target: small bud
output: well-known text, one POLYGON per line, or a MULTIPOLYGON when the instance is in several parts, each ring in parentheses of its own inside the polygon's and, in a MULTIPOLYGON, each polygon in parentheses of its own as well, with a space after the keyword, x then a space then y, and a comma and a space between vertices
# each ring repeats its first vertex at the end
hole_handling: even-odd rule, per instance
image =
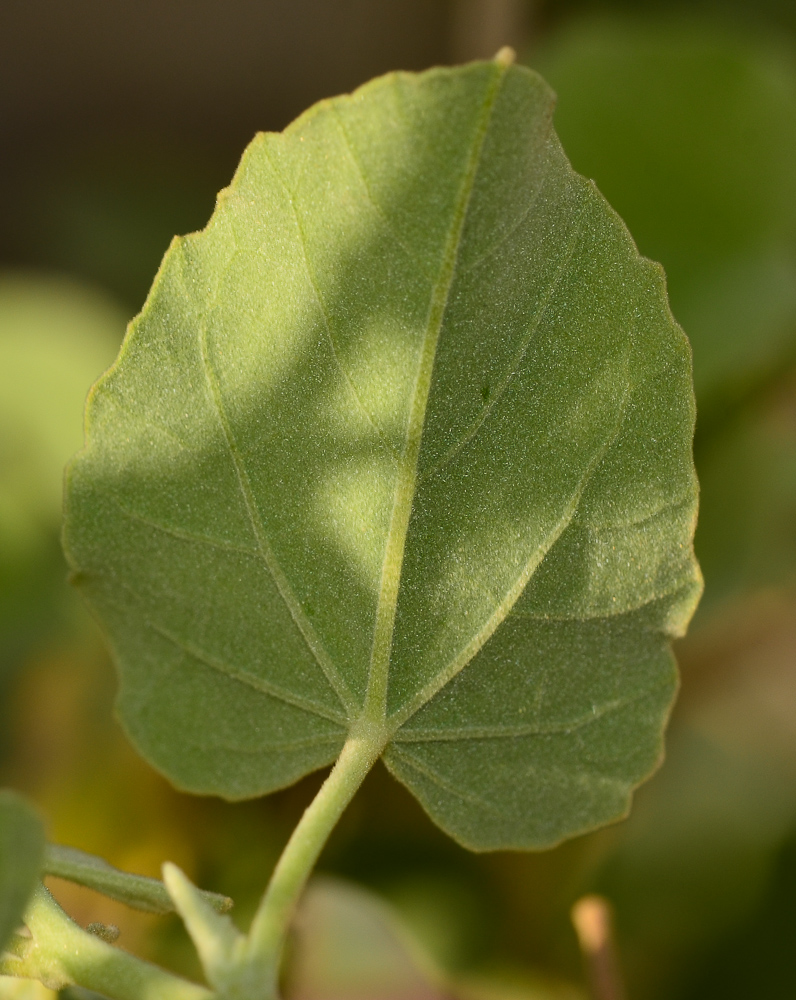
POLYGON ((513 64, 516 60, 516 52, 511 46, 504 46, 495 54, 494 61, 502 66, 507 67, 513 64))
POLYGON ((92 922, 85 928, 88 932, 112 945, 120 937, 120 930, 116 925, 110 924, 106 924, 99 922, 92 922))

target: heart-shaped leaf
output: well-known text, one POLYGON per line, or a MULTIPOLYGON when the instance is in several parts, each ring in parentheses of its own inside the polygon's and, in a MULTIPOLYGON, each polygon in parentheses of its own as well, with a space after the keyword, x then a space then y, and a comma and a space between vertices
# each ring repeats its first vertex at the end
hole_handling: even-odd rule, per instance
POLYGON ((44 834, 41 821, 34 811, 20 796, 8 790, 0 790, 0 954, 13 933, 21 925, 23 913, 39 879, 44 851, 44 834))
POLYGON ((388 765, 447 831, 473 848, 542 847, 625 813, 633 787, 655 768, 676 680, 668 639, 683 632, 701 588, 691 547, 697 492, 691 457, 693 414, 689 347, 668 311, 661 269, 640 257, 626 229, 594 187, 571 170, 551 126, 553 95, 537 74, 497 62, 381 78, 349 96, 321 103, 284 131, 256 137, 205 231, 174 242, 114 369, 96 386, 89 402, 87 444, 68 476, 66 543, 77 581, 103 621, 121 671, 120 715, 137 747, 181 787, 237 798, 268 792, 334 760, 350 731, 379 730, 388 765))

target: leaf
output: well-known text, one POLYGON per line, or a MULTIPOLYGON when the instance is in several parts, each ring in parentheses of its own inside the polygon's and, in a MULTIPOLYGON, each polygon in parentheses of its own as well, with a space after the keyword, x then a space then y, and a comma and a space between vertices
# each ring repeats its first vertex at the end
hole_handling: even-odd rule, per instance
MULTIPOLYGON (((733 601, 749 605, 751 592, 773 594, 776 587, 792 587, 796 579, 796 377, 796 368, 782 389, 754 411, 748 411, 712 443, 711 449, 701 456, 701 506, 708 516, 702 519, 697 537, 697 546, 708 583, 706 602, 700 610, 702 623, 708 621, 708 614, 733 601)), ((735 611, 730 610, 731 620, 735 620, 735 611)))
POLYGON ((388 743, 384 760, 444 829, 472 848, 541 847, 624 814, 634 787, 655 768, 676 680, 668 639, 684 630, 701 588, 691 544, 697 497, 691 453, 693 407, 688 344, 668 311, 661 268, 640 258, 624 226, 593 186, 572 172, 551 127, 553 95, 538 75, 496 62, 383 77, 351 95, 317 105, 281 134, 256 137, 205 232, 174 241, 117 363, 89 397, 87 445, 68 472, 65 542, 76 580, 104 624, 121 671, 120 716, 140 751, 183 789, 238 798, 269 792, 335 760, 349 731, 373 731, 388 743))
MULTIPOLYGON (((136 909, 161 914, 175 912, 173 901, 164 884, 156 879, 121 871, 102 859, 74 848, 58 845, 48 845, 44 857, 44 871, 48 874, 82 885, 136 909)), ((200 891, 201 898, 217 912, 224 913, 232 907, 232 900, 225 896, 207 891, 200 891)))
POLYGON ((288 974, 290 996, 298 1000, 389 1000, 446 1000, 452 992, 441 973, 401 921, 399 915, 383 900, 364 889, 336 879, 320 878, 311 882, 302 900, 295 922, 295 937, 288 974))
POLYGON ((42 632, 52 628, 62 597, 64 568, 56 542, 62 513, 63 465, 82 441, 81 407, 92 381, 112 362, 125 327, 125 316, 105 295, 71 280, 49 276, 0 272, 0 687, 4 686, 6 669, 21 658, 28 641, 41 642, 42 632))
POLYGON ((80 407, 93 380, 110 364, 124 331, 125 319, 114 303, 98 292, 64 279, 7 273, 0 276, 0 567, 40 546, 43 532, 56 532, 61 514, 63 465, 81 442, 80 407))
MULTIPOLYGON (((167 862, 163 867, 163 880, 174 908, 179 914, 196 949, 208 982, 218 994, 235 994, 235 986, 240 986, 242 957, 245 953, 246 939, 235 927, 229 917, 218 912, 219 907, 208 899, 208 894, 196 888, 177 866, 167 862)), ((264 991, 255 987, 248 995, 257 996, 264 991)), ((242 990, 239 995, 246 995, 242 990)))
POLYGON ((452 981, 435 963, 397 910, 370 891, 338 879, 322 877, 312 880, 302 898, 294 923, 294 939, 287 973, 288 993, 295 1000, 456 1000, 584 1000, 581 991, 570 984, 547 981, 526 971, 496 970, 452 981))
POLYGON ((44 833, 40 819, 34 811, 20 796, 8 790, 0 790, 0 953, 21 922, 24 910, 39 879, 44 845, 44 833))

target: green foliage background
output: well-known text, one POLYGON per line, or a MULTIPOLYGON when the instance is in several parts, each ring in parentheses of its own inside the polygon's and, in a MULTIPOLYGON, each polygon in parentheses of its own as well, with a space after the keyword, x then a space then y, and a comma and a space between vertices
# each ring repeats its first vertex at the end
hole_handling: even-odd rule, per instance
MULTIPOLYGON (((323 870, 357 880, 389 899, 438 966, 484 992, 497 977, 521 983, 517 996, 572 995, 581 973, 566 913, 578 894, 597 887, 615 902, 623 959, 632 994, 654 998, 781 997, 796 987, 790 947, 796 928, 796 317, 796 24, 790 4, 655 5, 595 3, 540 3, 532 12, 525 59, 544 74, 560 97, 555 124, 574 167, 594 180, 627 223, 642 252, 665 264, 674 313, 692 340, 699 409, 696 456, 703 491, 697 546, 706 581, 705 597, 688 638, 678 645, 684 682, 662 771, 639 795, 630 821, 545 854, 469 855, 441 835, 400 787, 380 770, 370 778, 322 858, 323 870)), ((86 388, 114 356, 126 318, 135 312, 172 234, 202 227, 246 140, 256 128, 281 128, 302 105, 325 94, 320 88, 252 118, 202 144, 182 137, 148 136, 140 121, 127 136, 99 132, 68 150, 55 145, 4 187, 15 192, 1 249, 7 274, 0 283, 0 672, 3 682, 2 781, 30 794, 48 817, 53 838, 102 854, 118 866, 154 875, 165 856, 174 859, 205 886, 234 896, 245 918, 280 847, 319 782, 316 776, 263 802, 233 805, 176 794, 129 750, 111 716, 114 682, 101 643, 67 585, 57 542, 61 464, 80 440, 80 407, 86 388)), ((175 922, 138 916, 61 885, 58 891, 83 921, 117 922, 126 946, 191 969, 190 953, 175 922)), ((296 995, 310 996, 319 973, 296 962, 296 995)), ((306 927, 328 929, 328 899, 321 897, 306 927)), ((394 64, 387 61, 335 85, 349 87, 394 64)), ((417 60, 445 59, 442 46, 417 60)))

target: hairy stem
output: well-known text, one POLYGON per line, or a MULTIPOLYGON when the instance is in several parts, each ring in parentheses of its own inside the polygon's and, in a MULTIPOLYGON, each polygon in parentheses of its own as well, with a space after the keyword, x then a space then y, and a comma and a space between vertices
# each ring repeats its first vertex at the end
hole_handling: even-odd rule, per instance
POLYGON ((378 733, 348 738, 333 769, 296 827, 277 864, 251 927, 248 946, 249 960, 265 978, 268 998, 276 997, 280 962, 289 925, 300 895, 328 837, 357 790, 383 750, 385 741, 378 733))
POLYGON ((44 886, 38 886, 23 918, 32 938, 20 956, 7 956, 3 961, 1 971, 5 974, 37 979, 54 989, 77 985, 117 1000, 211 1000, 212 994, 207 988, 182 979, 111 945, 84 930, 65 913, 44 886))

